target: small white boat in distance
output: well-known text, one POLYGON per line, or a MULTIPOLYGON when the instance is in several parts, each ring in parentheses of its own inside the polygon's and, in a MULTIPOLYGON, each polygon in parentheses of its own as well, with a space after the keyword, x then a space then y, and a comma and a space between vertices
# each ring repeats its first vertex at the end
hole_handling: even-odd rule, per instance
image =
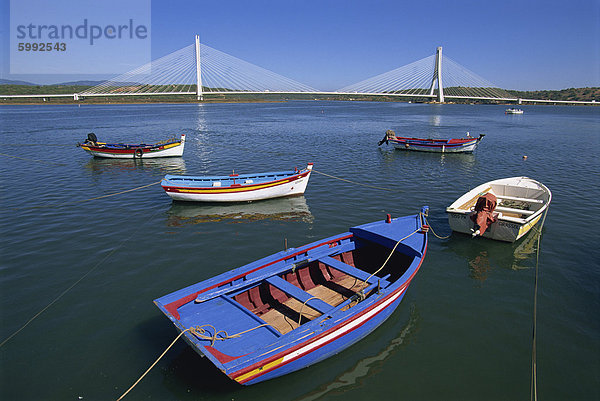
POLYGON ((165 191, 172 199, 182 201, 207 202, 243 202, 297 195, 301 195, 305 192, 314 163, 309 163, 305 169, 287 171, 247 174, 240 175, 234 173, 228 176, 184 176, 166 175, 160 184, 165 191))
POLYGON ((543 216, 550 204, 552 197, 551 191, 544 184, 527 177, 513 177, 491 181, 478 186, 460 197, 445 210, 448 214, 450 228, 454 231, 507 242, 513 242, 524 236, 543 216))
POLYGON ((523 114, 523 110, 521 109, 513 108, 509 108, 505 110, 505 114, 523 114))

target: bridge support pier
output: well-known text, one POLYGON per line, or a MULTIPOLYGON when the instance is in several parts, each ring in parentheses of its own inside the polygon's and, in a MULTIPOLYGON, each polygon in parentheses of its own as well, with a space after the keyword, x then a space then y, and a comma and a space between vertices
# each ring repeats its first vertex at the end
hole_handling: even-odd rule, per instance
POLYGON ((438 102, 443 103, 444 101, 444 97, 442 81, 442 46, 437 47, 436 53, 436 57, 434 73, 431 84, 430 91, 429 95, 434 95, 435 86, 437 81, 438 90, 437 99, 438 102))
POLYGON ((199 37, 200 36, 196 34, 195 39, 196 64, 197 86, 197 100, 199 101, 203 100, 202 84, 201 71, 200 45, 199 37))

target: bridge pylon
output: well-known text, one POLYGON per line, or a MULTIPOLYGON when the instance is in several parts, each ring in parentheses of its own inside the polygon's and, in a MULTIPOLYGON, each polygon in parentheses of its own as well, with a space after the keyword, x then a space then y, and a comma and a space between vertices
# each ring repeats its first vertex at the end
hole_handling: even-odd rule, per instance
POLYGON ((442 46, 438 46, 436 52, 435 65, 434 72, 430 88, 430 92, 429 95, 433 96, 437 80, 438 93, 437 96, 437 102, 444 103, 444 97, 442 79, 442 46))
POLYGON ((203 100, 202 83, 201 69, 200 46, 200 42, 199 35, 195 35, 195 50, 196 66, 197 96, 197 100, 203 100))

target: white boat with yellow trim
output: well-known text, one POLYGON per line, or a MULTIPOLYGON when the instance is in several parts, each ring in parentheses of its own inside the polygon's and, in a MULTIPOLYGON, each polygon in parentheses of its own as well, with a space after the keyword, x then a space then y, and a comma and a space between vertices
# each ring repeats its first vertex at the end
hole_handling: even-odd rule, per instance
POLYGON ((450 228, 454 231, 502 241, 513 242, 524 236, 528 232, 540 221, 546 212, 551 202, 552 196, 551 192, 544 184, 524 176, 500 179, 481 184, 460 197, 445 210, 448 214, 450 228))
POLYGON ((248 174, 239 174, 233 173, 227 176, 188 176, 166 175, 160 184, 165 191, 172 199, 180 201, 211 202, 243 202, 289 196, 300 195, 305 192, 314 163, 309 163, 305 169, 296 169, 289 171, 271 172, 248 174))

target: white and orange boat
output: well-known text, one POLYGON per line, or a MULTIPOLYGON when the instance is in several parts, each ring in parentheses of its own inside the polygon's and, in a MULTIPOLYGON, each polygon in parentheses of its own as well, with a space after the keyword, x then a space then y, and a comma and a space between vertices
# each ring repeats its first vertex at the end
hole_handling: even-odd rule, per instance
POLYGON ((300 195, 305 192, 314 163, 308 163, 307 167, 301 170, 297 169, 289 171, 257 173, 251 174, 239 174, 233 173, 227 176, 188 176, 166 175, 160 184, 165 191, 172 199, 180 201, 211 202, 243 202, 289 196, 300 195))

